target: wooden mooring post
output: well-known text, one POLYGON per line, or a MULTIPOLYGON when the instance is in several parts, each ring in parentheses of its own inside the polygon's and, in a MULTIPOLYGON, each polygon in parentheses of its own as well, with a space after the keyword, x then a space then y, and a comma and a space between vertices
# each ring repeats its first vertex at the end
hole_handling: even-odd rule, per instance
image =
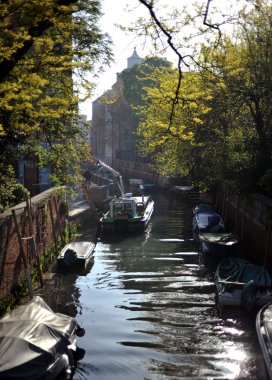
POLYGON ((20 250, 22 257, 25 270, 27 283, 29 292, 29 296, 31 300, 32 299, 34 294, 33 291, 31 278, 27 259, 24 248, 23 241, 19 227, 15 210, 13 208, 12 213, 15 225, 15 229, 17 234, 20 250))
POLYGON ((86 184, 84 182, 82 185, 82 189, 85 196, 90 207, 90 209, 96 222, 98 223, 99 219, 99 217, 96 209, 92 198, 89 190, 86 184))
POLYGON ((52 228, 53 236, 54 240, 55 254, 57 257, 58 253, 58 249, 57 236, 55 228, 54 217, 53 213, 52 202, 50 198, 48 201, 50 216, 52 228))
POLYGON ((43 279, 40 263, 40 260, 39 255, 37 251, 36 240, 35 236, 34 231, 32 220, 32 216, 30 203, 30 199, 29 195, 27 195, 26 202, 26 207, 29 225, 29 229, 31 237, 32 245, 32 251, 35 258, 36 259, 37 267, 38 274, 40 281, 41 286, 43 287, 44 284, 43 279))

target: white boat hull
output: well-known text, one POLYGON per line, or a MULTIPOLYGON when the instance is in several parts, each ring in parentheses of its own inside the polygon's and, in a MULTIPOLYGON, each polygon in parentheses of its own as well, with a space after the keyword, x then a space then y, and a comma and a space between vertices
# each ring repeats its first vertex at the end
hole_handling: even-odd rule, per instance
POLYGON ((76 242, 72 242, 66 245, 61 251, 57 259, 58 264, 66 265, 64 266, 68 267, 84 267, 88 265, 93 258, 93 252, 95 248, 95 244, 93 242, 83 241, 78 241, 76 242))

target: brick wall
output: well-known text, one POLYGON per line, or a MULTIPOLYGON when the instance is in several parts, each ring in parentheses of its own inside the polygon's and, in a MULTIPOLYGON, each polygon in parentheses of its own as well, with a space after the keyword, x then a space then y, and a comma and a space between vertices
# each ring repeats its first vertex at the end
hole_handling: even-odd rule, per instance
MULTIPOLYGON (((40 259, 44 253, 54 242, 54 238, 60 235, 63 231, 66 224, 67 216, 62 206, 62 197, 56 194, 56 189, 50 189, 30 199, 31 218, 33 231, 36 244, 36 251, 40 259)), ((11 209, 0 215, 0 302, 4 299, 17 288, 21 281, 25 279, 25 270, 23 260, 22 252, 20 252, 19 239, 16 231, 15 220, 11 209)), ((27 211, 26 201, 14 207, 14 208, 22 240, 25 255, 27 259, 29 266, 37 265, 37 259, 33 248, 32 239, 26 239, 31 236, 29 215, 27 211)))

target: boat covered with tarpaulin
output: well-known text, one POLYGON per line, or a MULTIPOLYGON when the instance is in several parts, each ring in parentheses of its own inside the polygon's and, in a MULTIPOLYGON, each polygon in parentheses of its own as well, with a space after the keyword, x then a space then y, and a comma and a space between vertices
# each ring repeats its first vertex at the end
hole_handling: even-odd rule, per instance
POLYGON ((75 357, 77 349, 76 336, 80 336, 84 335, 84 329, 80 328, 74 318, 64 314, 53 312, 51 309, 41 297, 36 296, 27 304, 18 306, 0 319, 0 379, 7 380, 13 379, 38 380, 38 379, 49 380, 54 379, 61 374, 67 373, 67 377, 75 363, 75 357))
POLYGON ((219 264, 215 272, 214 278, 217 292, 217 298, 220 306, 244 306, 248 310, 252 310, 258 307, 260 307, 272 301, 272 276, 264 266, 255 264, 245 259, 234 257, 229 257, 222 260, 219 264))

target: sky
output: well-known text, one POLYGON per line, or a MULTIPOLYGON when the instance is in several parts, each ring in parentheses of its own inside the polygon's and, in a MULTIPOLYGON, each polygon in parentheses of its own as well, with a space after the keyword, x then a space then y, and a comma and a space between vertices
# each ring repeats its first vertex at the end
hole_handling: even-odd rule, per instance
MULTIPOLYGON (((100 22, 102 30, 110 35, 113 41, 112 49, 114 57, 114 61, 110 67, 105 67, 105 72, 97 78, 89 78, 96 84, 96 88, 92 97, 80 105, 80 113, 85 114, 90 121, 92 117, 92 102, 100 96, 107 90, 111 88, 116 81, 116 75, 127 67, 127 58, 133 54, 134 47, 136 47, 138 55, 143 58, 148 55, 152 55, 152 49, 148 42, 144 44, 142 40, 138 40, 134 35, 128 35, 117 27, 116 24, 129 25, 135 21, 139 16, 148 17, 148 9, 137 0, 101 0, 103 15, 100 22)), ((220 14, 216 13, 216 18, 214 22, 220 22, 220 18, 225 12, 224 7, 228 6, 229 9, 233 9, 238 3, 242 3, 247 0, 231 0, 223 3, 222 0, 213 0, 211 3, 213 7, 219 7, 220 14)), ((164 3, 170 6, 176 6, 180 7, 186 4, 192 7, 192 0, 179 0, 180 4, 175 0, 161 0, 162 5, 164 3)), ((208 0, 195 0, 205 6, 208 0)), ((173 59, 166 57, 171 61, 173 59)))
POLYGON ((113 41, 112 47, 115 63, 114 61, 110 67, 105 67, 105 71, 99 78, 93 79, 97 85, 92 98, 84 102, 80 107, 80 112, 86 115, 88 120, 90 120, 92 116, 91 114, 92 110, 92 101, 93 101, 100 96, 107 90, 111 88, 116 81, 117 73, 127 68, 127 58, 133 54, 134 47, 136 47, 138 55, 141 57, 145 57, 149 53, 148 49, 143 47, 142 44, 138 43, 134 36, 127 36, 125 32, 120 31, 115 24, 120 24, 129 25, 135 18, 137 14, 143 13, 147 14, 147 11, 143 5, 140 5, 138 0, 102 0, 102 10, 104 14, 101 20, 101 26, 102 30, 110 35, 113 41), (129 9, 133 8, 133 11, 129 12, 125 11, 126 6, 129 2, 129 9))

